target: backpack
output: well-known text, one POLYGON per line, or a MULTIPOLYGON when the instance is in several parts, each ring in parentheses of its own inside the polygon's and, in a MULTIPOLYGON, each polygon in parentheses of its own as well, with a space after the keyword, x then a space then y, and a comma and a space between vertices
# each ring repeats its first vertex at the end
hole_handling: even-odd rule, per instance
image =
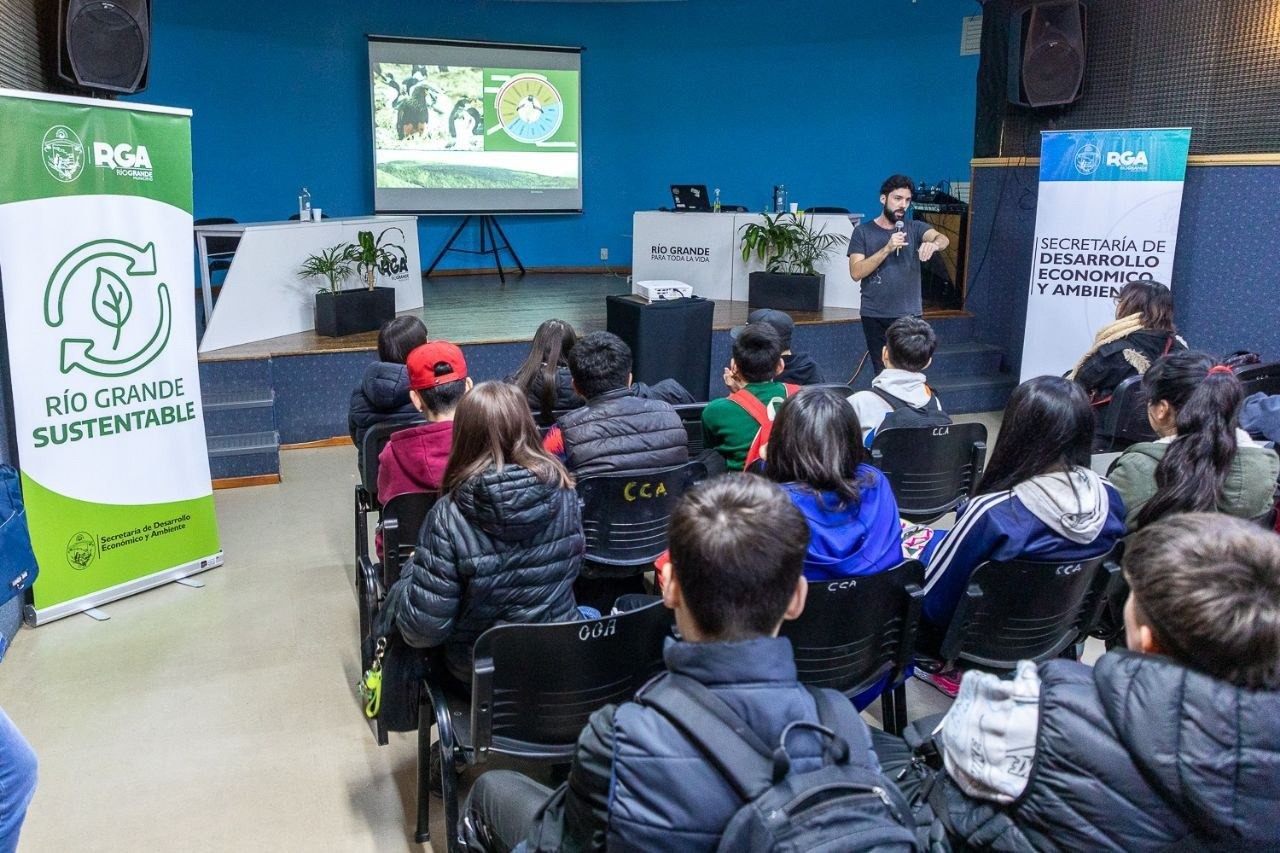
POLYGON ((776 747, 770 749, 725 702, 696 680, 670 672, 641 691, 636 700, 660 713, 718 769, 744 802, 723 830, 717 850, 723 853, 747 851, 785 851, 799 853, 818 850, 915 851, 919 849, 910 808, 898 788, 866 760, 866 744, 861 745, 863 752, 857 756, 841 732, 857 732, 864 726, 850 702, 840 695, 806 686, 816 703, 820 723, 797 721, 786 726, 776 747), (786 743, 798 728, 814 732, 824 739, 823 767, 805 773, 793 772, 786 743))
POLYGON ((937 395, 931 393, 928 401, 922 407, 915 407, 877 387, 869 389, 892 407, 876 430, 877 433, 888 429, 927 426, 937 426, 950 425, 952 421, 942 408, 937 395))
POLYGON ((7 464, 0 464, 0 604, 6 603, 15 596, 29 589, 36 578, 38 571, 27 524, 17 469, 7 464))
MULTIPOLYGON (((761 459, 760 449, 768 443, 773 424, 773 420, 766 406, 755 396, 744 388, 730 394, 728 398, 746 411, 759 424, 759 429, 749 448, 744 465, 744 471, 761 459)), ((796 393, 801 386, 789 383, 783 383, 788 398, 796 393)))

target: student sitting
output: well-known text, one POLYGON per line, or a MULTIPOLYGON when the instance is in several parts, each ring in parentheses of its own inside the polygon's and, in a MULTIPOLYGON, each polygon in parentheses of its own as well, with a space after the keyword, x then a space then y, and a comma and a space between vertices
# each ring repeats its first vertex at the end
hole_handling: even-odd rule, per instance
POLYGON ((369 429, 379 423, 390 421, 412 422, 418 420, 418 413, 409 398, 409 386, 405 363, 409 352, 428 341, 427 329, 419 318, 405 316, 392 319, 383 325, 378 335, 378 360, 367 367, 360 386, 352 391, 349 409, 349 430, 358 453, 362 455, 364 437, 369 429))
POLYGON ((1177 333, 1173 315, 1174 304, 1170 289, 1165 285, 1149 281, 1135 281, 1124 285, 1117 298, 1116 320, 1105 326, 1097 333, 1094 343, 1068 375, 1089 393, 1093 406, 1104 406, 1109 403, 1113 390, 1127 378, 1143 374, 1159 357, 1188 348, 1185 342, 1177 333))
POLYGON ((377 495, 383 504, 402 494, 437 491, 442 483, 451 447, 455 410, 462 396, 473 387, 461 349, 451 343, 439 341, 420 345, 409 354, 406 366, 410 388, 409 395, 415 410, 426 415, 427 423, 397 431, 392 434, 379 456, 377 495))
MULTIPOLYGON (((1051 562, 1087 559, 1108 553, 1124 532, 1124 504, 1114 487, 1088 468, 1095 416, 1081 387, 1061 377, 1040 376, 1016 387, 1004 412, 1000 434, 982 478, 970 499, 958 509, 954 529, 931 541, 925 552, 926 571, 920 647, 928 653, 941 641, 973 570, 984 561, 1030 560, 1051 562)), ((948 695, 954 695, 959 683, 955 671, 921 677, 948 695)))
POLYGON ((536 332, 528 356, 519 369, 505 380, 520 387, 525 394, 531 410, 537 414, 540 424, 550 424, 553 420, 552 410, 572 409, 583 405, 585 400, 573 387, 567 359, 578 339, 571 324, 558 318, 542 322, 536 332))
POLYGON ((630 349, 620 338, 608 332, 595 332, 582 337, 570 353, 569 364, 574 387, 587 401, 585 405, 562 416, 544 441, 544 447, 561 456, 574 477, 676 466, 688 461, 687 435, 680 418, 668 402, 638 396, 632 387, 632 358, 630 349))
POLYGON ((928 323, 917 317, 905 316, 897 319, 886 330, 882 356, 885 368, 872 379, 871 390, 856 392, 848 397, 861 425, 865 447, 870 447, 878 430, 889 428, 948 424, 952 422, 943 410, 940 401, 926 383, 925 371, 931 363, 937 344, 936 334, 928 323))
MULTIPOLYGON (((798 682, 790 641, 776 637, 783 621, 801 615, 807 588, 801 571, 809 526, 781 489, 754 475, 718 478, 695 486, 682 497, 671 519, 670 560, 662 566, 664 604, 674 610, 681 640, 665 647, 667 671, 705 686, 745 728, 770 747, 777 745, 785 729, 796 722, 818 723, 815 697, 798 682)), ((648 684, 637 700, 595 712, 580 736, 567 783, 555 792, 513 771, 492 770, 477 779, 463 810, 463 832, 471 843, 488 850, 510 850, 527 837, 530 850, 677 850, 689 853, 715 850, 729 819, 744 803, 712 762, 665 715, 642 701, 645 694, 672 679, 667 674, 648 684)), ((836 732, 847 743, 857 764, 877 772, 866 725, 852 713, 836 732)), ((786 743, 799 771, 821 767, 821 745, 809 728, 796 727, 786 743)), ((829 699, 848 703, 838 692, 823 691, 829 699)))
POLYGON ((810 537, 804 563, 804 575, 810 582, 873 574, 891 568, 902 561, 901 528, 896 500, 883 473, 865 462, 870 456, 862 445, 858 420, 839 391, 829 388, 803 388, 779 408, 768 446, 764 471, 766 477, 781 484, 809 523, 810 537))
MULTIPOLYGON (((774 328, 778 335, 783 348, 782 353, 784 368, 777 380, 784 383, 789 383, 803 386, 807 385, 822 384, 824 381, 817 363, 805 352, 796 353, 791 350, 794 327, 794 322, 790 315, 782 311, 773 309, 757 309, 748 315, 748 324, 766 324, 774 328)), ((731 338, 735 339, 747 326, 738 326, 731 329, 731 338)))
POLYGON ((952 838, 1010 850, 1072 851, 1239 850, 1273 849, 1280 836, 1280 726, 1280 537, 1223 514, 1171 515, 1140 530, 1129 539, 1122 565, 1131 591, 1124 611, 1128 650, 1109 651, 1093 667, 1067 660, 1021 663, 1013 682, 977 672, 969 675, 938 736, 947 771, 930 801, 952 838))
POLYGON ((470 682, 473 644, 479 635, 496 624, 568 621, 579 618, 572 588, 584 549, 579 503, 572 479, 560 463, 542 449, 524 395, 512 385, 487 381, 463 397, 456 410, 453 449, 443 476, 443 495, 429 513, 420 545, 387 597, 397 625, 407 644, 419 648, 444 646, 447 669, 459 681, 470 682))
POLYGON ((742 471, 753 448, 766 443, 777 409, 799 386, 781 383, 776 378, 783 368, 781 341, 773 327, 766 324, 747 325, 733 342, 731 362, 724 372, 724 380, 731 393, 728 397, 710 401, 703 411, 702 419, 706 444, 725 458, 727 468, 732 471, 742 471))
POLYGON ((1273 505, 1280 462, 1275 450, 1257 445, 1237 424, 1243 394, 1241 384, 1231 370, 1201 352, 1178 352, 1160 359, 1143 375, 1143 388, 1148 401, 1148 419, 1160 439, 1131 445, 1112 465, 1108 475, 1125 502, 1127 527, 1131 531, 1178 511, 1216 511, 1252 519, 1268 512, 1273 505))

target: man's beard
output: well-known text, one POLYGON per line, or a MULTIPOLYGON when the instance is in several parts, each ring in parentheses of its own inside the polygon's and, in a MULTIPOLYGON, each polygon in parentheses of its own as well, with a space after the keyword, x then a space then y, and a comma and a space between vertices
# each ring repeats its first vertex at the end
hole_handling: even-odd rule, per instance
POLYGON ((883 215, 886 220, 890 222, 894 222, 905 218, 905 211, 898 213, 892 210, 888 204, 885 204, 883 211, 883 215))

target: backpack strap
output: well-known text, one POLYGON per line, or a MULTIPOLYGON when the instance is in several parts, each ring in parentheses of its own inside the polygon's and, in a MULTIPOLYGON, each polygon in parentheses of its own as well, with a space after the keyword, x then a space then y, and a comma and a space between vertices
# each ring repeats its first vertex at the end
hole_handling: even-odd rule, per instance
POLYGON ((880 388, 873 386, 869 390, 891 406, 892 411, 896 411, 909 406, 906 402, 886 392, 880 388))
POLYGON ((744 388, 730 394, 727 398, 743 408, 761 427, 770 422, 766 406, 756 397, 744 388))
POLYGON ((791 383, 782 383, 786 391, 786 396, 789 397, 798 392, 802 386, 791 383))
POLYGON ((919 407, 915 407, 879 388, 873 386, 870 390, 890 405, 895 412, 905 408, 921 413, 925 413, 931 408, 937 412, 942 413, 940 402, 936 394, 926 384, 925 389, 929 391, 929 397, 925 404, 919 407))
POLYGON ((668 673, 637 694, 636 699, 642 704, 655 710, 669 722, 712 763, 744 802, 752 800, 773 784, 773 764, 770 751, 763 742, 729 706, 706 687, 692 678, 674 673, 668 673))

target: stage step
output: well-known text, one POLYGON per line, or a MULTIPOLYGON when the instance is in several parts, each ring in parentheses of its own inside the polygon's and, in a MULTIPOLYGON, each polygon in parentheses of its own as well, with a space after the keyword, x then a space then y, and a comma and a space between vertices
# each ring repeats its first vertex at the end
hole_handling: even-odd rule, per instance
POLYGON ((270 389, 247 389, 249 390, 208 391, 203 394, 203 404, 206 436, 210 437, 275 430, 274 415, 275 392, 270 389))
POLYGON ((948 414, 966 414, 1002 410, 1014 388, 1018 385, 1017 375, 1010 373, 992 373, 937 377, 931 370, 928 377, 929 384, 937 393, 948 414))
POLYGON ((279 473, 279 434, 276 430, 210 436, 207 440, 212 479, 279 473))

